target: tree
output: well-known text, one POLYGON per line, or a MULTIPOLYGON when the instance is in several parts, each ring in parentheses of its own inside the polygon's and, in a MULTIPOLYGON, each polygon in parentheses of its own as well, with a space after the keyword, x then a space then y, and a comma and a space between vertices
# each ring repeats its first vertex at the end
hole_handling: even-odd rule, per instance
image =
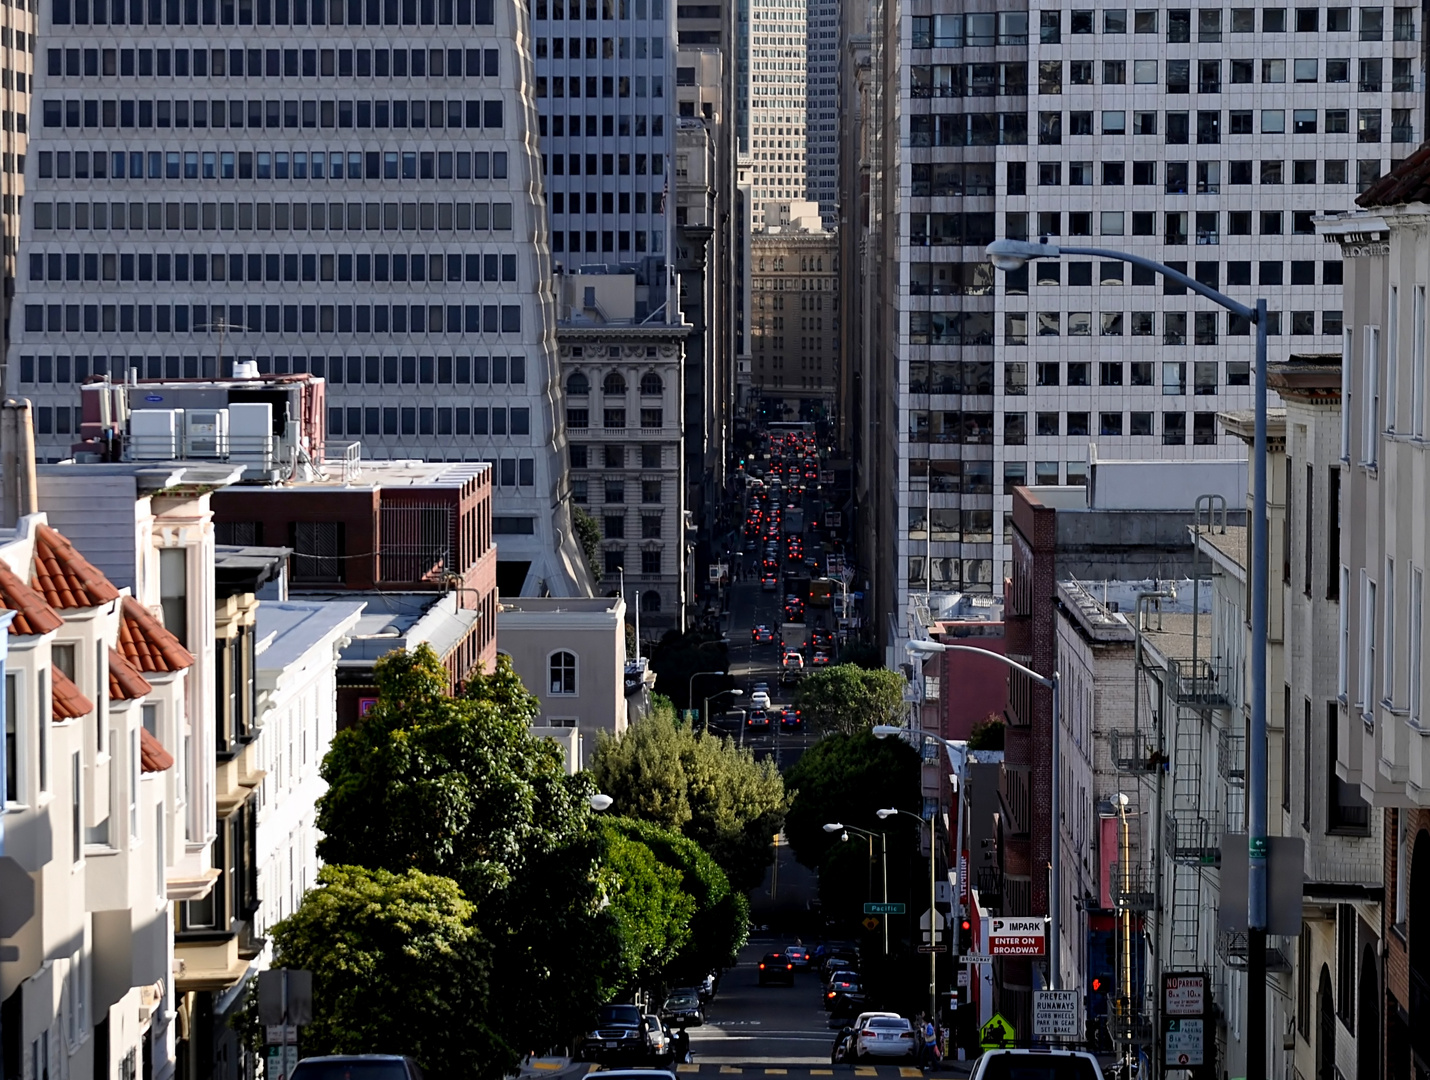
POLYGON ((903 699, 906 682, 899 673, 885 669, 869 670, 850 664, 839 664, 811 673, 800 684, 795 703, 802 711, 807 721, 821 731, 849 734, 881 724, 903 724, 908 708, 903 699))
POLYGON ((744 893, 758 885, 773 856, 772 843, 789 805, 783 780, 773 762, 757 762, 752 752, 738 749, 732 741, 676 726, 670 713, 657 710, 630 726, 619 739, 601 735, 589 769, 598 788, 613 798, 625 814, 683 834, 699 843, 724 870, 733 888, 744 893))
POLYGON ((884 654, 873 642, 861 639, 852 641, 840 647, 839 654, 842 663, 848 663, 870 670, 878 670, 884 667, 884 654))
POLYGON ((572 504, 572 524, 583 551, 587 566, 594 582, 598 584, 603 580, 604 566, 600 559, 601 533, 595 519, 582 508, 572 504))
POLYGON ((621 965, 627 981, 640 987, 653 984, 691 938, 690 922, 696 907, 694 899, 682 889, 683 876, 678 869, 658 859, 647 844, 612 823, 602 823, 605 845, 603 862, 610 911, 621 929, 622 948, 621 965))
POLYGON ((716 862, 694 841, 650 822, 627 817, 610 819, 606 823, 609 828, 643 844, 659 862, 679 873, 682 890, 689 896, 694 909, 689 921, 689 937, 677 956, 665 966, 664 982, 671 986, 696 982, 710 971, 732 966, 747 936, 749 912, 748 900, 744 894, 732 889, 728 877, 716 862))
POLYGON ((856 899, 860 903, 871 894, 872 878, 861 872, 862 858, 868 858, 868 847, 856 833, 845 842, 837 833, 824 833, 825 823, 842 823, 887 836, 889 873, 895 896, 903 884, 909 851, 917 851, 917 836, 899 821, 880 821, 876 811, 889 807, 919 813, 919 753, 902 740, 876 738, 867 730, 854 735, 830 735, 811 746, 788 773, 785 781, 796 793, 785 822, 785 832, 799 862, 819 872, 819 888, 827 913, 833 917, 849 913, 856 899))
POLYGON ((734 680, 727 676, 707 675, 691 684, 691 676, 703 672, 728 672, 730 650, 717 634, 695 630, 683 632, 669 631, 652 650, 649 660, 650 667, 657 675, 655 691, 669 698, 677 708, 699 707, 705 696, 711 696, 734 685, 734 680))
POLYGON ((984 720, 972 726, 968 742, 970 750, 1004 750, 1006 729, 1004 719, 996 713, 990 713, 984 720))
POLYGON ((503 657, 492 674, 474 677, 456 699, 446 693, 447 673, 430 647, 390 653, 376 665, 377 703, 360 724, 337 734, 321 771, 330 788, 319 801, 320 855, 324 861, 398 872, 410 870, 453 878, 477 909, 503 989, 485 1014, 493 1028, 522 1051, 551 1045, 568 1032, 573 1018, 589 1014, 619 982, 620 928, 614 917, 601 910, 601 838, 592 830, 589 797, 595 790, 588 775, 567 776, 560 750, 551 741, 532 738, 528 728, 535 704, 503 657))
POLYGON ((432 1075, 474 1079, 513 1071, 519 1055, 485 1023, 489 985, 489 948, 474 925, 475 908, 451 879, 412 871, 398 874, 358 867, 328 865, 319 870, 317 886, 306 893, 296 912, 272 928, 276 966, 311 970, 314 978, 314 1017, 302 1032, 303 1052, 308 1055, 369 1053, 378 1046, 386 1052, 410 1054, 432 1075))

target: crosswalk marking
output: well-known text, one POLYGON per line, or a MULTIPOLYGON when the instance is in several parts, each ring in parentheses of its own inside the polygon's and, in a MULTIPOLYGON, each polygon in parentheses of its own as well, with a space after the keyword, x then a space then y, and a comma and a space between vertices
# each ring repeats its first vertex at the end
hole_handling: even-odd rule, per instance
POLYGON ((766 1075, 787 1075, 788 1070, 784 1068, 779 1068, 771 1067, 764 1070, 766 1075))
POLYGON ((855 1076, 863 1076, 870 1077, 877 1076, 877 1069, 870 1066, 859 1066, 854 1069, 855 1076))
POLYGON ((920 1077, 924 1074, 921 1069, 910 1067, 901 1067, 899 1071, 901 1077, 907 1078, 920 1077))
POLYGON ((699 1073, 701 1066, 697 1064, 682 1063, 677 1065, 676 1070, 679 1073, 699 1073))
POLYGON ((721 1066, 720 1071, 721 1074, 726 1074, 739 1075, 744 1071, 740 1068, 729 1066, 721 1066))

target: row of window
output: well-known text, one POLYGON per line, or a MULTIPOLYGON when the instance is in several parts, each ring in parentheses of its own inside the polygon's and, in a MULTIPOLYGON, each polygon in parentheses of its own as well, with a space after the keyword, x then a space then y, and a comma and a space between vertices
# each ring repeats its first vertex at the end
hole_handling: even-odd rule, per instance
MULTIPOLYGON (((994 391, 995 367, 990 361, 947 362, 911 361, 909 367, 909 392, 913 394, 952 394, 991 395, 994 391)), ((1148 361, 1103 361, 1097 364, 1098 386, 1155 387, 1155 363, 1148 361)), ((1093 364, 1081 361, 1062 362, 1052 361, 1035 364, 1036 385, 1040 387, 1091 386, 1093 364)), ((1003 394, 1014 396, 1026 395, 1028 388, 1028 363, 1020 361, 1008 361, 1003 364, 1003 394)), ((1195 394, 1216 393, 1221 365, 1219 361, 1196 361, 1193 366, 1195 394)), ((1248 386, 1250 381, 1250 363, 1246 361, 1225 361, 1225 386, 1248 386)), ((1186 362, 1164 362, 1164 389, 1170 385, 1185 385, 1186 362)))
MULTIPOLYGON (((1256 161, 1242 159, 1226 162, 1226 183, 1230 185, 1281 184, 1311 185, 1317 183, 1319 159, 1294 159, 1288 175, 1285 161, 1279 159, 1256 161)), ((1189 161, 1169 161, 1164 163, 1164 190, 1166 194, 1219 193, 1223 182, 1223 163, 1219 161, 1198 161, 1194 182, 1189 161)), ((1036 162, 1036 178, 1039 186, 1060 186, 1066 180, 1068 186, 1092 186, 1095 182, 1094 162, 1088 161, 1036 162)), ((1133 161, 1132 186, 1158 186, 1158 163, 1154 161, 1133 161)), ((1010 162, 1007 169, 1008 195, 1027 195, 1027 163, 1010 162)), ((1320 173, 1325 184, 1345 184, 1348 176, 1348 162, 1343 159, 1326 160, 1320 173)), ((1124 162, 1102 162, 1102 186, 1122 186, 1126 184, 1126 167, 1124 162)))
POLYGON ((143 230, 154 231, 262 231, 405 231, 510 232, 514 226, 511 202, 450 203, 446 202, 268 202, 101 202, 35 201, 31 220, 35 231, 143 230))
MULTIPOLYGON (((1151 412, 1138 412, 1131 413, 1133 421, 1124 429, 1124 413, 1118 411, 1097 413, 1097 428, 1093 429, 1090 412, 1036 413, 1034 435, 1041 437, 1087 437, 1095 434, 1100 436, 1151 435, 1151 412)), ((1022 413, 1005 414, 1004 445, 1025 446, 1029 433, 1027 427, 1027 414, 1022 413)), ((1178 412, 1164 413, 1164 432, 1179 430, 1185 436, 1185 414, 1178 412), (1183 417, 1180 423, 1175 419, 1167 418, 1183 417)), ((1211 430, 1195 431, 1197 444, 1215 443, 1215 431, 1210 419, 1200 419, 1202 426, 1211 430)), ((1194 418, 1215 418, 1215 412, 1194 413, 1194 418)))
MULTIPOLYGON (((1288 277, 1285 262, 1278 260, 1257 262, 1257 284, 1262 285, 1317 285, 1317 262, 1313 260, 1292 260, 1288 277)), ((1062 286, 1064 278, 1062 271, 1066 266, 1066 286, 1090 286, 1092 282, 1092 262, 1074 262, 1040 261, 1032 264, 1031 279, 1038 286, 1062 286)), ((1145 268, 1134 266, 1130 268, 1132 286, 1162 286, 1164 295, 1186 295, 1184 287, 1145 268)), ((1219 289, 1222 276, 1219 262, 1197 261, 1189 271, 1185 263, 1174 267, 1188 273, 1200 282, 1219 289)), ((1234 260, 1225 263, 1225 284, 1229 286, 1248 286, 1252 284, 1252 261, 1234 260)), ((1099 284, 1103 286, 1123 285, 1128 264, 1119 261, 1099 263, 1099 284)), ((1004 292, 1010 295, 1026 294, 1030 278, 1029 266, 1004 275, 1004 292)), ((1344 266, 1340 260, 1326 260, 1322 264, 1320 285, 1342 286, 1344 266)), ((933 288, 939 284, 934 272, 946 264, 912 264, 932 267, 926 279, 933 288)), ((952 264, 955 268, 987 264, 952 264)))
MULTIPOLYGON (((522 332, 520 305, 415 305, 249 304, 244 325, 252 332, 302 334, 411 334, 454 335, 522 332)), ((24 305, 24 326, 27 333, 186 333, 210 326, 210 307, 202 304, 48 304, 28 303, 24 305)))
MULTIPOLYGON (((623 513, 604 514, 602 525, 603 538, 607 540, 622 540, 627 538, 627 516, 623 513)), ((640 539, 649 540, 662 540, 662 516, 656 513, 646 512, 640 517, 640 539)), ((633 534, 630 538, 636 538, 633 534)))
MULTIPOLYGON (((1232 8, 1226 21, 1221 8, 1203 8, 1196 11, 1197 41, 1214 43, 1222 41, 1224 24, 1232 34, 1256 33, 1256 8, 1232 8)), ((1288 24, 1287 9, 1280 7, 1262 8, 1261 33, 1286 33, 1290 24, 1299 33, 1321 33, 1321 9, 1317 7, 1299 7, 1295 9, 1293 23, 1288 24)), ((1189 43, 1192 39, 1193 13, 1191 9, 1173 9, 1166 12, 1166 38, 1169 43, 1189 43)), ((1358 37, 1364 41, 1381 41, 1384 34, 1384 7, 1361 7, 1358 11, 1358 37)), ((1044 10, 1039 13, 1039 35, 1041 44, 1057 44, 1062 42, 1063 12, 1056 10, 1044 10)), ((1394 7, 1392 18, 1394 40, 1415 40, 1414 7, 1394 7)), ((1353 33, 1351 7, 1335 6, 1326 9, 1325 33, 1353 33)), ((1140 9, 1133 12, 1132 30, 1137 34, 1158 34, 1160 12, 1155 9, 1140 9)), ((1073 36, 1094 34, 1096 12, 1084 9, 1070 11, 1068 26, 1073 36)), ((1128 29, 1127 9, 1103 9, 1102 29, 1103 34, 1126 34, 1128 29)))
MULTIPOLYGON (((584 117, 584 136, 588 138, 643 137, 650 135, 658 138, 663 137, 664 117, 661 113, 648 117, 644 114, 632 115, 624 113, 620 116, 600 115, 598 132, 598 115, 587 113, 584 117)), ((569 118, 569 129, 566 115, 560 114, 549 117, 550 135, 554 137, 582 137, 583 115, 573 113, 569 118)), ((538 134, 543 138, 548 137, 548 117, 544 114, 538 117, 538 134)))
POLYGON ((218 26, 325 26, 416 27, 494 25, 494 0, 279 0, 51 0, 51 21, 54 26, 218 26))
MULTIPOLYGON (((588 153, 584 155, 585 175, 595 176, 630 175, 650 175, 659 176, 664 174, 664 157, 659 154, 647 154, 611 153, 594 154, 588 153)), ((582 175, 583 154, 564 154, 542 155, 542 171, 545 176, 549 170, 555 176, 569 175, 574 176, 582 175)))
POLYGON ((223 99, 170 100, 166 99, 69 99, 47 98, 42 102, 42 123, 45 128, 90 129, 178 129, 197 128, 298 129, 415 130, 438 129, 497 130, 503 128, 504 104, 502 99, 405 100, 223 99))
POLYGON ((631 251, 659 253, 663 252, 663 230, 612 231, 608 230, 569 231, 553 230, 550 235, 553 253, 560 254, 566 252, 579 253, 583 251, 591 253, 627 252, 631 251))
MULTIPOLYGON (((617 213, 628 214, 632 212, 632 204, 636 214, 646 214, 650 206, 656 214, 662 212, 663 200, 659 197, 649 198, 645 192, 602 192, 586 191, 584 195, 584 212, 588 214, 602 213, 607 214, 617 213)), ((567 197, 565 193, 547 191, 547 197, 550 213, 564 215, 567 211, 567 197)), ((582 214, 583 192, 571 192, 568 211, 572 214, 582 214)))
MULTIPOLYGON (((1284 211, 1277 210, 1249 211, 1228 211, 1226 217, 1227 235, 1252 235, 1252 224, 1256 222, 1260 236, 1285 235, 1288 215, 1291 235, 1313 236, 1315 209, 1284 211)), ((1102 211, 1098 218, 1100 235, 1122 236, 1130 219, 1131 235, 1158 236, 1157 215, 1154 211, 1102 211)), ((1092 236, 1092 212, 1074 211, 1065 214, 1066 233, 1064 233, 1064 214, 1059 211, 1039 211, 1035 217, 1040 236, 1092 236)), ((1178 211, 1164 214, 1164 241, 1170 243, 1187 243, 1187 213, 1178 211)), ((1216 211, 1196 212, 1198 243, 1219 244, 1216 211), (1210 216, 1200 220, 1201 213, 1210 216)), ((1009 222, 1007 235, 1015 236, 1015 225, 1026 239, 1027 214, 1009 213, 1004 216, 1009 222)), ((1373 181, 1380 165, 1379 160, 1360 161, 1360 175, 1373 181)))
MULTIPOLYGON (((664 0, 650 0, 647 12, 647 0, 584 0, 584 17, 587 21, 621 19, 643 20, 648 19, 664 20, 664 0)), ((538 21, 550 19, 556 21, 567 19, 574 21, 582 20, 583 0, 551 0, 548 8, 548 0, 537 0, 533 18, 538 21)), ((683 11, 681 17, 687 17, 683 11)))
MULTIPOLYGON (((525 356, 314 356, 238 356, 236 360, 256 362, 260 375, 310 373, 337 386, 384 386, 447 385, 492 387, 525 386, 527 364, 525 356)), ((92 376, 109 376, 121 382, 131 371, 136 379, 194 379, 215 366, 213 356, 37 356, 25 353, 20 359, 20 381, 26 385, 83 383, 92 376)), ((220 322, 229 338, 242 340, 244 308, 236 305, 225 311, 217 306, 212 309, 212 322, 196 324, 195 331, 216 336, 220 322)), ((231 379, 235 357, 224 357, 220 365, 220 376, 231 379)))
POLYGON ((38 153, 38 176, 61 179, 270 180, 455 179, 468 180, 505 179, 508 174, 508 155, 505 151, 469 153, 462 151, 333 152, 165 151, 45 151, 38 153))
MULTIPOLYGON (((1127 110, 1105 110, 1100 113, 1101 129, 1095 129, 1093 111, 1039 112, 1037 142, 1041 145, 1060 145, 1065 137, 1104 135, 1158 136, 1160 126, 1167 145, 1189 145, 1194 141, 1201 145, 1219 145, 1223 131, 1223 112, 1203 109, 1194 115, 1188 112, 1133 111, 1130 130, 1127 110)), ((959 147, 1027 144, 1028 140, 1028 117, 1021 112, 911 115, 908 144, 914 147, 959 147)), ((1292 109, 1291 134, 1350 134, 1353 111, 1356 137, 1361 144, 1382 142, 1384 109, 1324 109, 1324 128, 1319 127, 1317 109, 1292 109)), ((1256 126, 1256 110, 1232 110, 1226 114, 1226 131, 1231 135, 1288 134, 1286 109, 1260 109, 1260 127, 1256 126)), ((1405 143, 1414 141, 1413 109, 1391 109, 1390 142, 1405 143)))
POLYGON ((530 436, 530 407, 486 407, 466 408, 400 407, 391 411, 396 412, 394 430, 383 430, 379 407, 328 407, 328 435, 334 437, 352 437, 383 434, 416 435, 451 435, 480 437, 503 436, 530 436))
POLYGON ((243 254, 90 252, 50 253, 31 251, 28 260, 30 281, 209 282, 377 282, 382 283, 515 282, 517 278, 517 255, 494 253, 439 254, 307 254, 268 252, 243 254))
MULTIPOLYGON (((536 78, 535 90, 537 99, 552 98, 557 99, 566 98, 581 99, 584 85, 584 98, 664 98, 665 77, 661 75, 622 76, 587 76, 583 77, 540 76, 536 78)), ((759 81, 759 76, 754 76, 754 81, 759 81)))
MULTIPOLYGON (((584 469, 590 467, 595 457, 589 452, 594 448, 588 443, 571 442, 568 446, 568 459, 570 467, 574 469, 584 469)), ((618 444, 606 444, 602 449, 600 464, 607 468, 627 468, 626 447, 618 444)), ((662 447, 655 443, 639 444, 640 468, 647 469, 657 469, 662 467, 662 447)), ((632 453, 636 453, 636 447, 631 447, 632 453)), ((633 463, 630 467, 636 467, 633 463)))
MULTIPOLYGON (((1163 312, 1162 344, 1176 346, 1188 344, 1215 345, 1219 341, 1218 328, 1222 312, 1193 312, 1190 332, 1187 312, 1163 312)), ((968 344, 970 313, 916 313, 911 313, 911 341, 917 335, 926 337, 929 344, 968 344)), ((1125 321, 1123 312, 1100 312, 1098 320, 1101 336, 1123 336, 1125 326, 1132 336, 1154 336, 1154 312, 1132 312, 1130 319, 1125 321)), ((1005 316, 1005 345, 1026 345, 1028 337, 1028 313, 1008 312, 1005 316)), ((1063 312, 1035 312, 1036 337, 1063 337, 1063 312)), ((1312 310, 1290 311, 1289 333, 1294 336, 1316 335, 1316 312, 1312 310)), ((1090 337, 1093 333, 1093 312, 1067 312, 1066 337, 1090 337)), ((1342 311, 1321 311, 1321 335, 1341 335, 1343 321, 1342 311)), ((1242 316, 1226 312, 1226 336, 1250 336, 1250 322, 1242 316)), ((1281 311, 1269 311, 1267 317, 1267 332, 1271 337, 1283 334, 1281 311)), ((982 344, 984 320, 978 320, 979 340, 973 343, 982 344)))
MULTIPOLYGON (((605 376, 601 384, 601 394, 624 396, 628 391, 628 385, 625 377, 618 372, 612 371, 605 376)), ((570 374, 566 381, 566 394, 573 396, 585 396, 591 392, 590 378, 583 372, 577 371, 570 374)), ((638 384, 639 392, 644 396, 653 396, 662 394, 664 389, 663 379, 654 371, 643 374, 638 384)))
MULTIPOLYGON (((602 427, 607 430, 618 430, 627 428, 627 408, 606 408, 601 411, 602 427)), ((591 427, 591 410, 584 408, 567 408, 566 413, 566 426, 570 429, 587 429, 591 427)), ((663 427, 663 409, 658 407, 639 409, 639 428, 644 429, 659 429, 663 427)))
MULTIPOLYGON (((602 483, 604 502, 608 504, 626 504, 626 480, 607 478, 602 483)), ((640 501, 644 504, 658 504, 662 502, 663 485, 661 479, 646 479, 640 481, 640 501)), ((573 478, 573 493, 576 502, 583 503, 588 502, 588 478, 573 478), (577 482, 582 486, 576 487, 577 482)))
POLYGON ((660 36, 584 38, 576 37, 569 38, 569 57, 567 38, 557 37, 549 39, 543 36, 535 39, 535 57, 539 60, 611 60, 650 59, 663 60, 665 56, 665 39, 660 36))
POLYGON ((244 77, 257 78, 304 77, 497 77, 501 71, 498 48, 409 49, 263 49, 73 48, 49 48, 46 57, 47 75, 52 78, 135 77, 244 77))

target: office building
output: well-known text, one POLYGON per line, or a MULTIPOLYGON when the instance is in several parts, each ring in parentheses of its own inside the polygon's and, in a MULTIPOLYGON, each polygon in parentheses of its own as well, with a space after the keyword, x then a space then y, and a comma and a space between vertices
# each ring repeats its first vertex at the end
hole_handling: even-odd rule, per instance
POLYGON ((868 351, 851 352, 869 436, 860 454, 870 486, 860 561, 873 568, 871 588, 883 635, 902 618, 908 589, 999 591, 1007 572, 1011 490, 1022 484, 1083 484, 1093 442, 1103 455, 1197 459, 1236 455, 1215 422, 1217 411, 1251 405, 1252 327, 1246 322, 1145 271, 1114 261, 1077 258, 1040 262, 1007 277, 993 272, 981 249, 999 235, 1123 249, 1172 265, 1248 303, 1267 298, 1273 352, 1333 347, 1341 332, 1341 259, 1314 235, 1313 214, 1349 201, 1418 140, 1420 17, 1415 8, 1283 7, 975 10, 922 1, 909 10, 873 7, 870 173, 845 178, 870 190, 868 351), (992 517, 993 527, 915 551, 899 523, 925 505, 992 517))
POLYGON ((682 479, 683 349, 691 329, 675 309, 673 285, 655 316, 641 318, 635 313, 654 307, 660 298, 648 294, 635 273, 564 275, 558 282, 558 336, 567 405, 566 421, 573 502, 597 521, 601 534, 599 590, 607 593, 627 590, 629 604, 640 613, 641 642, 656 643, 669 631, 686 629, 694 585, 686 541, 691 529, 682 479))
POLYGON ((16 264, 20 233, 20 209, 25 191, 24 178, 30 108, 30 92, 33 69, 37 4, 18 1, 0 6, 0 315, 4 338, 0 350, 8 348, 11 305, 15 290, 16 264))
POLYGON ((751 331, 752 387, 759 400, 760 415, 769 420, 812 420, 826 416, 835 396, 837 323, 837 237, 822 228, 817 205, 803 201, 791 204, 766 204, 766 217, 783 224, 771 224, 751 234, 751 331))
POLYGON ((543 585, 555 592, 587 592, 567 514, 545 208, 542 204, 529 36, 524 6, 483 0, 397 5, 320 2, 146 6, 62 0, 46 9, 36 106, 37 142, 27 155, 24 255, 7 391, 35 401, 39 455, 65 456, 76 435, 77 383, 88 377, 190 378, 227 376, 234 362, 274 377, 303 372, 326 379, 327 437, 336 444, 361 441, 365 456, 498 462, 498 529, 513 543, 550 558, 543 585))
POLYGON ((667 171, 674 139, 676 44, 675 19, 662 0, 536 0, 532 21, 539 131, 553 259, 570 269, 585 265, 627 264, 635 266, 646 284, 658 282, 669 259, 670 216, 667 171))
POLYGON ((838 200, 837 190, 839 139, 838 106, 839 37, 840 6, 837 0, 807 0, 806 57, 807 66, 806 113, 806 200, 818 203, 824 227, 832 232, 837 226, 838 200))
POLYGON ((804 199, 806 191, 807 26, 805 0, 750 0, 748 28, 748 113, 742 120, 741 160, 747 160, 754 227, 761 227, 767 202, 804 199), (743 144, 748 132, 748 154, 743 144))

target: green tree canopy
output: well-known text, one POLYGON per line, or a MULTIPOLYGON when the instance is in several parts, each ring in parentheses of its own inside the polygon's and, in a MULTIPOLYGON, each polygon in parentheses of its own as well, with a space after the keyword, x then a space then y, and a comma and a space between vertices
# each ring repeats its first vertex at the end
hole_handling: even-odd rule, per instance
POLYGON ((669 711, 655 710, 628 728, 620 738, 601 737, 589 768, 598 789, 611 796, 625 815, 654 823, 696 841, 728 875, 731 887, 744 893, 758 885, 773 856, 772 841, 781 826, 788 803, 783 780, 773 762, 757 762, 752 752, 738 749, 731 740, 676 726, 669 711))
POLYGON ((697 907, 694 898, 684 891, 682 871, 660 859, 643 840, 613 824, 603 822, 604 846, 604 866, 609 910, 621 928, 623 976, 632 984, 647 985, 658 981, 667 967, 691 939, 691 919, 697 907))
POLYGON ((903 699, 906 682, 899 673, 885 669, 870 670, 853 664, 840 664, 812 672, 801 681, 795 703, 803 712, 807 721, 820 731, 849 734, 881 724, 901 724, 909 710, 903 699))
POLYGON ((319 803, 320 854, 324 861, 399 872, 414 870, 453 878, 477 910, 502 986, 486 1014, 491 1026, 522 1051, 551 1046, 569 1031, 573 1018, 588 1014, 623 979, 615 963, 622 954, 618 921, 601 908, 601 838, 592 831, 588 800, 594 789, 587 775, 567 776, 560 750, 552 742, 531 737, 528 726, 536 705, 502 657, 492 675, 473 678, 460 698, 447 695, 447 673, 429 647, 392 652, 375 666, 379 700, 362 723, 337 734, 321 772, 330 787, 319 803))
POLYGON ((655 691, 670 698, 676 708, 700 708, 704 698, 734 686, 734 680, 727 675, 705 675, 691 683, 692 675, 704 672, 727 672, 729 667, 729 649, 717 634, 695 630, 683 632, 669 631, 652 650, 649 660, 650 667, 657 675, 655 691))
POLYGON ((297 911, 274 927, 275 966, 311 970, 314 978, 314 1018, 301 1034, 305 1054, 368 1054, 378 1047, 386 1052, 410 1054, 432 1075, 475 1080, 512 1070, 518 1056, 485 1022, 489 984, 488 947, 474 925, 475 908, 451 879, 412 871, 399 873, 328 864, 319 871, 317 886, 306 893, 297 911))

